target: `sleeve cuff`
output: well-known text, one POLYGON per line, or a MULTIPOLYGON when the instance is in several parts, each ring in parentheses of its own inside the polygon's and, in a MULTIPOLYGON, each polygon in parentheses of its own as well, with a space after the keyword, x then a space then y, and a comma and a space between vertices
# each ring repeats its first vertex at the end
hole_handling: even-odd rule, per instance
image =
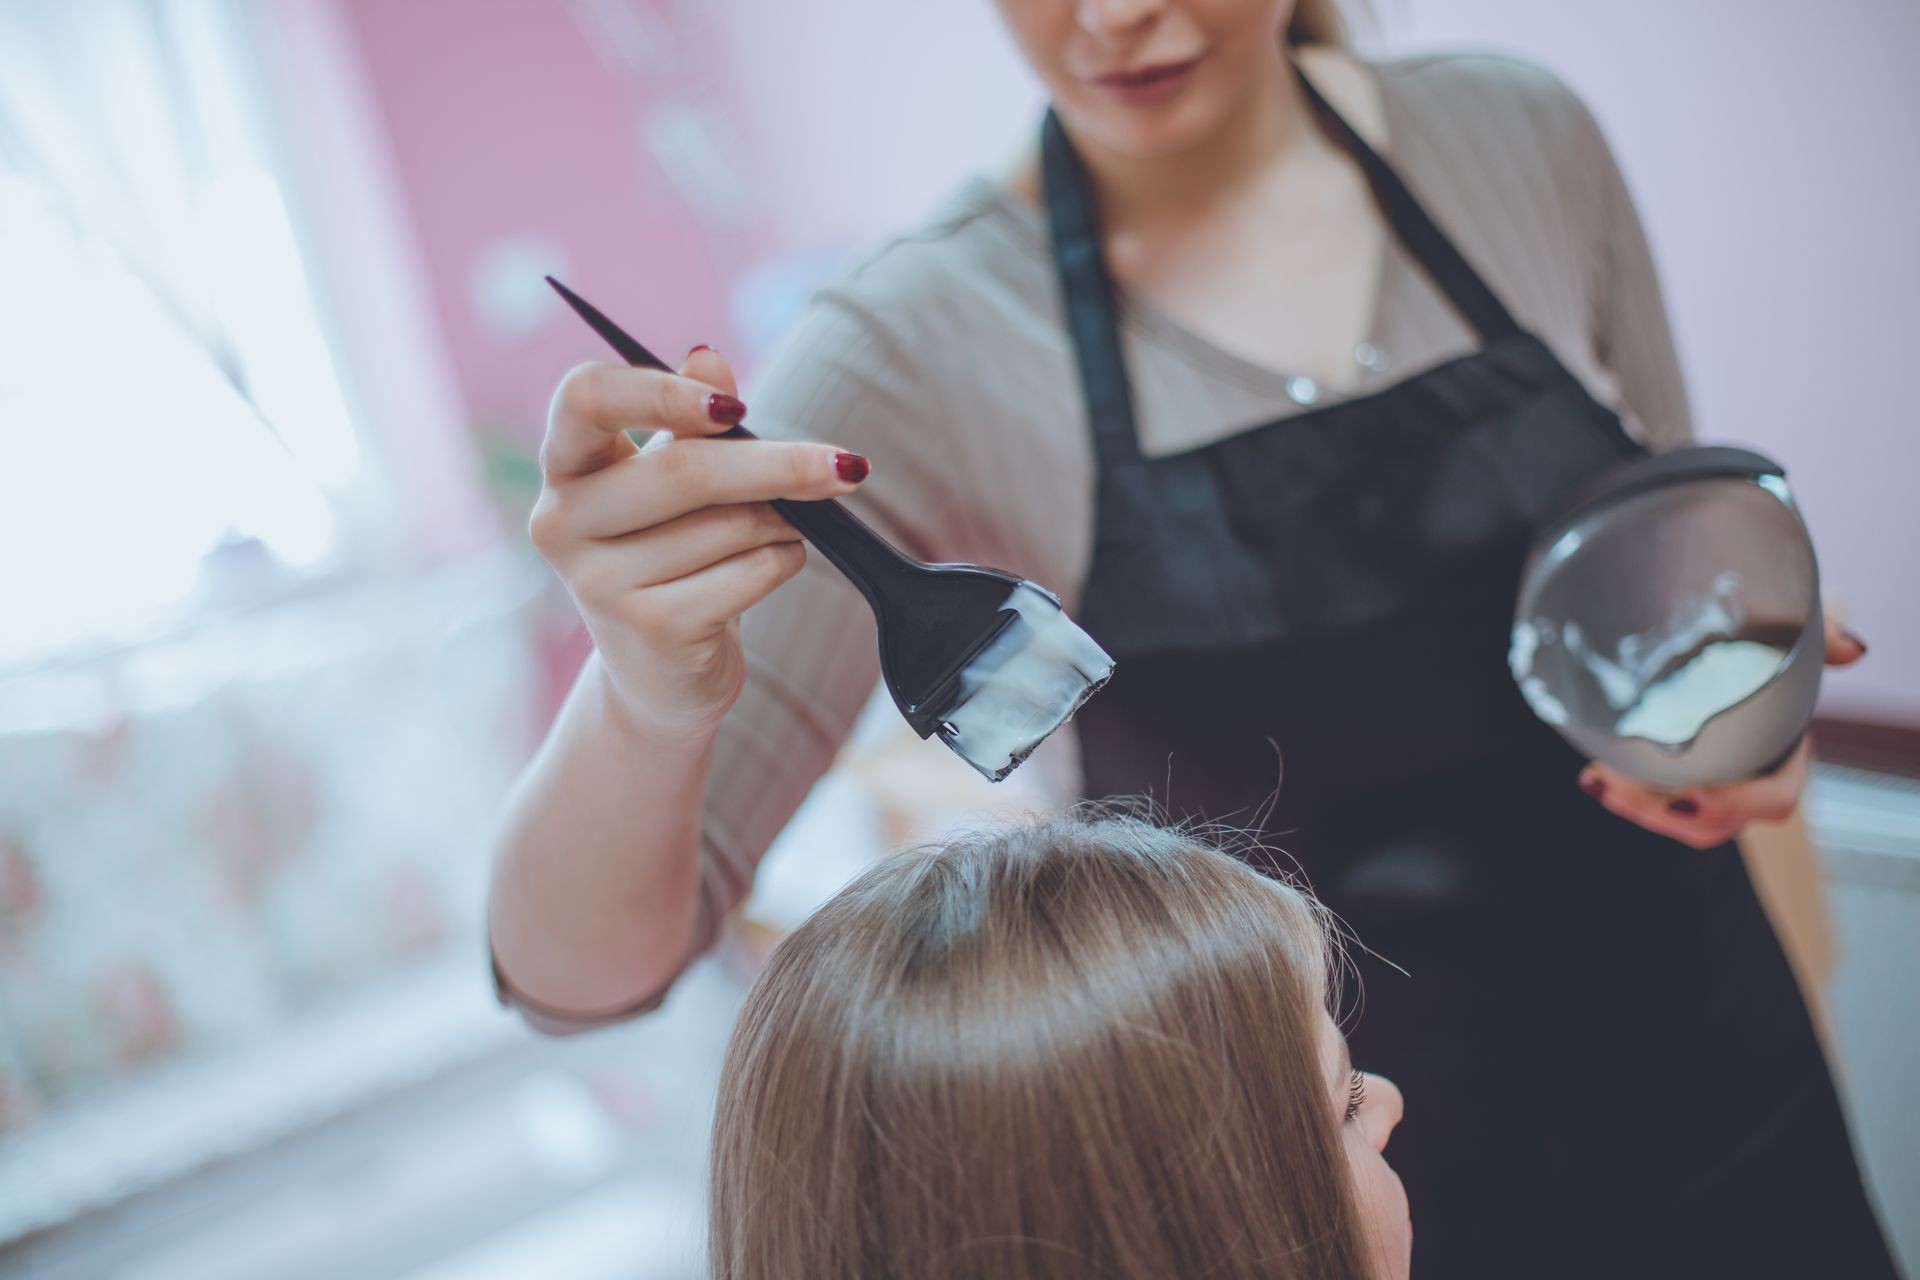
POLYGON ((490 932, 487 939, 489 965, 495 998, 501 1006, 516 1010, 527 1024, 546 1034, 560 1036, 580 1033, 619 1023, 656 1009, 664 1002, 667 992, 664 988, 635 1003, 603 1011, 571 1011, 544 1004, 516 990, 506 977, 493 947, 490 932))

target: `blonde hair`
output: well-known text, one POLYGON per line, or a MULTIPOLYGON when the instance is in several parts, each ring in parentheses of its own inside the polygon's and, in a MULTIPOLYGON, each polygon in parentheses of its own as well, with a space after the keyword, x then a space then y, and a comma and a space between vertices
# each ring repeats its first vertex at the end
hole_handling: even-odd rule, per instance
POLYGON ((726 1058, 714 1127, 709 1264, 725 1280, 829 1276, 1060 1280, 1098 1276, 1352 1280, 1365 1274, 1363 1241, 1319 1041, 1336 950, 1323 911, 1309 897, 1186 835, 1128 819, 1091 818, 1013 827, 892 857, 859 878, 779 946, 749 995, 726 1058))
POLYGON ((1352 32, 1339 0, 1297 0, 1288 24, 1286 36, 1288 44, 1295 46, 1320 44, 1325 45, 1346 46, 1352 32))

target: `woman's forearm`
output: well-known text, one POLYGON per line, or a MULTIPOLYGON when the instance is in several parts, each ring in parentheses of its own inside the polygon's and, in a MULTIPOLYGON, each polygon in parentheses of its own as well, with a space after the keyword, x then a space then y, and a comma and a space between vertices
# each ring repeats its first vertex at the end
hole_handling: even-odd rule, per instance
POLYGON ((713 751, 713 737, 660 734, 629 719, 607 695, 598 655, 589 658, 547 739, 511 799, 495 859, 488 905, 495 960, 516 993, 555 1009, 591 1013, 631 1006, 664 987, 685 963, 695 921, 702 803, 713 751))

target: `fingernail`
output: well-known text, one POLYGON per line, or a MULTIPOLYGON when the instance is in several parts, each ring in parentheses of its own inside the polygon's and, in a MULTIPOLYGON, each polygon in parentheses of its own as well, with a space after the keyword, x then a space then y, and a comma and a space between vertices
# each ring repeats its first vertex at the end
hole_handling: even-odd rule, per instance
POLYGON ((1864 641, 1851 631, 1843 629, 1841 634, 1845 639, 1853 644, 1859 651, 1859 656, 1864 656, 1868 649, 1864 641))
POLYGON ((1668 802, 1667 807, 1670 812, 1683 816, 1696 816, 1700 811, 1700 806, 1696 801, 1683 797, 1673 799, 1668 802))
POLYGON ((709 344, 700 343, 691 347, 687 353, 688 358, 699 352, 714 350, 709 344))
POLYGON ((841 452, 833 455, 833 464, 837 475, 844 483, 857 484, 864 480, 871 471, 871 463, 866 457, 853 453, 841 452))
POLYGON ((1604 781, 1596 777, 1589 777, 1580 779, 1579 785, 1581 790, 1594 800, 1599 801, 1604 797, 1607 788, 1604 781))
POLYGON ((708 396, 706 404, 708 415, 713 421, 731 426, 739 424, 746 415, 746 407, 742 401, 730 395, 716 392, 708 396))

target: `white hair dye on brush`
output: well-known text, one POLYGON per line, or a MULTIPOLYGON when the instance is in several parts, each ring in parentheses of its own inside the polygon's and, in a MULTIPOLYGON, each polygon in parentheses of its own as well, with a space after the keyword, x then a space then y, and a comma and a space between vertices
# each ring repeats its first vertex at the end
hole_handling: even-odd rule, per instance
POLYGON ((1110 676, 1115 665, 1109 655, 1066 615, 1057 599, 1030 583, 1022 582, 1012 590, 1002 608, 1018 615, 961 673, 958 705, 945 718, 941 736, 960 755, 992 780, 1004 777, 1043 740, 1067 721, 1110 676))

